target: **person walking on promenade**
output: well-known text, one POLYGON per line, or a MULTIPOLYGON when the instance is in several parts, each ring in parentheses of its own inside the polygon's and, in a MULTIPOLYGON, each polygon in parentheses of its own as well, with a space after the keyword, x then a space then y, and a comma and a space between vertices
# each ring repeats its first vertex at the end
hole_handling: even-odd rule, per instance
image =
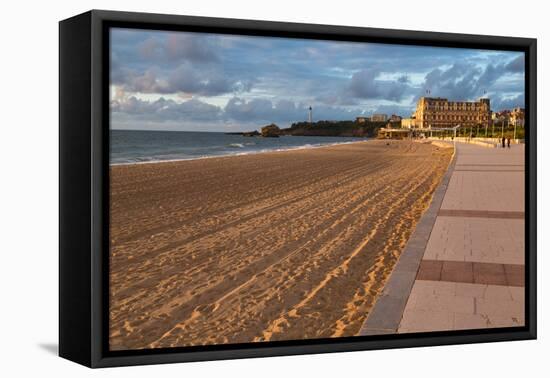
POLYGON ((511 139, 508 137, 507 140, 507 147, 510 148, 511 139))
POLYGON ((503 148, 507 147, 505 146, 506 140, 506 138, 504 137, 502 137, 502 148, 503 148))

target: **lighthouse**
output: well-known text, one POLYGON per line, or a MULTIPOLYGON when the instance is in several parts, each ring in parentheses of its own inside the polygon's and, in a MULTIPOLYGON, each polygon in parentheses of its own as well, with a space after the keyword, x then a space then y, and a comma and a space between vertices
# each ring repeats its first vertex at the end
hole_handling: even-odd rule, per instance
POLYGON ((311 125, 312 121, 312 108, 310 105, 308 115, 308 121, 311 125))

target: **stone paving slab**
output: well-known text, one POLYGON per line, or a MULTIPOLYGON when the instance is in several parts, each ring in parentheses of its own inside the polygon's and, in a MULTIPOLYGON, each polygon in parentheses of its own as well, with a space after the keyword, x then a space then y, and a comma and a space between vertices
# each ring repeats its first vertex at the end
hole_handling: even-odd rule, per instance
POLYGON ((488 150, 462 143, 455 144, 460 148, 459 159, 457 162, 457 166, 468 165, 482 165, 505 166, 513 165, 516 166, 524 166, 524 145, 513 145, 511 149, 500 149, 488 150))
POLYGON ((524 254, 517 251, 524 251, 524 219, 496 219, 479 218, 438 216, 424 254, 424 259, 433 260, 458 261, 470 261, 507 264, 524 264, 524 254))
MULTIPOLYGON (((441 207, 442 209, 457 210, 511 211, 524 212, 524 201, 516 200, 525 198, 524 191, 524 178, 525 174, 523 171, 513 172, 473 172, 455 171, 451 179, 447 194, 441 207)), ((489 153, 493 150, 485 150, 489 153)))
POLYGON ((460 210, 440 209, 437 216, 458 217, 490 218, 505 219, 525 219, 525 213, 516 211, 498 211, 476 210, 460 210))
POLYGON ((518 326, 524 325, 524 305, 525 287, 514 287, 465 283, 443 282, 416 280, 408 301, 398 333, 438 331, 518 326))
POLYGON ((457 142, 453 161, 434 197, 430 207, 423 216, 400 258, 381 295, 360 331, 360 335, 472 329, 479 328, 524 326, 525 289, 524 180, 524 145, 515 145, 510 149, 487 149, 457 142))
POLYGON ((519 265, 472 262, 429 260, 422 260, 416 276, 416 280, 438 281, 472 283, 513 286, 521 287, 525 286, 525 265, 519 265))
POLYGON ((490 150, 457 143, 457 161, 444 199, 428 243, 398 329, 399 333, 524 326, 525 292, 524 177, 523 162, 524 146, 514 146, 511 150, 505 149, 490 150))

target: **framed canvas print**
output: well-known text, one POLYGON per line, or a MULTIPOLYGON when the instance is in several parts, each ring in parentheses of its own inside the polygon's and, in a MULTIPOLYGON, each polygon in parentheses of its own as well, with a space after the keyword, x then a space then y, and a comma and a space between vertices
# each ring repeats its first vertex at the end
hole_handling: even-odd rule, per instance
POLYGON ((528 339, 536 338, 536 40, 532 39, 101 11, 92 11, 60 22, 60 356, 88 366, 98 367, 528 339))

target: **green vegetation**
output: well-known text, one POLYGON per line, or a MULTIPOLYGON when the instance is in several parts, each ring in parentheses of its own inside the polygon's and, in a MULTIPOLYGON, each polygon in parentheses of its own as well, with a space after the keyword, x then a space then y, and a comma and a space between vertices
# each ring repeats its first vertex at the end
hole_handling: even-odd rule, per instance
MULTIPOLYGON (((487 127, 487 131, 483 126, 473 127, 463 127, 459 128, 457 132, 457 136, 463 137, 467 137, 471 136, 473 138, 477 137, 482 138, 501 138, 504 134, 504 137, 509 138, 514 138, 514 126, 505 124, 503 125, 500 123, 495 123, 494 125, 487 127)), ((516 139, 525 139, 525 127, 521 126, 516 126, 515 133, 516 139)))
POLYGON ((276 125, 272 123, 261 128, 261 136, 264 137, 279 137, 281 129, 276 125))
MULTIPOLYGON (((254 136, 275 137, 284 135, 297 136, 333 136, 356 137, 377 137, 378 132, 381 128, 388 127, 388 122, 376 122, 368 121, 359 123, 355 121, 347 120, 349 121, 319 121, 311 123, 307 122, 300 122, 294 123, 288 128, 280 129, 277 125, 273 124, 267 125, 261 128, 261 132, 255 131, 250 132, 228 133, 246 136, 254 136)), ((472 127, 460 127, 457 131, 457 137, 488 138, 501 138, 504 132, 504 137, 509 138, 514 138, 514 126, 506 124, 496 123, 494 125, 487 128, 481 125, 472 127)), ((525 139, 525 127, 521 126, 517 126, 515 130, 516 139, 525 139)), ((434 136, 445 137, 452 137, 454 133, 451 129, 442 133, 433 134, 434 136)), ((399 123, 394 123, 391 128, 399 128, 399 123)))
POLYGON ((293 123, 290 128, 282 129, 281 128, 280 135, 307 136, 337 136, 360 137, 374 137, 377 135, 378 129, 384 127, 387 122, 366 122, 358 123, 354 121, 320 121, 312 123, 302 122, 293 123))

